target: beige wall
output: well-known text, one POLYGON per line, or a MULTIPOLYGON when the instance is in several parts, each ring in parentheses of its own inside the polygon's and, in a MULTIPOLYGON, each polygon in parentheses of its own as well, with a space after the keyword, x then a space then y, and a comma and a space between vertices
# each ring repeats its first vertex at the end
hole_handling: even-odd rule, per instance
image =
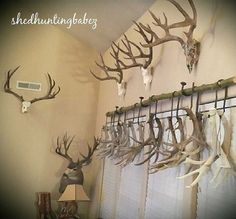
MULTIPOLYGON (((127 92, 124 100, 117 96, 116 86, 115 82, 111 81, 101 82, 100 86, 98 104, 97 122, 96 131, 98 136, 102 126, 105 122, 105 112, 114 110, 116 105, 121 106, 126 106, 139 101, 139 96, 143 96, 146 98, 154 94, 158 94, 170 92, 180 89, 180 81, 186 81, 189 88, 194 81, 196 86, 205 83, 213 83, 220 79, 235 76, 235 56, 236 46, 235 42, 236 28, 235 23, 236 19, 235 12, 235 6, 233 1, 209 1, 202 0, 200 1, 194 1, 198 12, 198 23, 194 35, 197 40, 201 41, 201 55, 196 69, 190 75, 185 64, 185 57, 183 51, 178 43, 171 42, 162 46, 155 47, 154 51, 155 55, 152 65, 154 69, 154 76, 152 86, 150 91, 145 91, 140 73, 138 68, 131 69, 124 72, 124 80, 127 81, 127 92)), ((156 1, 150 9, 157 15, 162 16, 162 12, 165 12, 170 22, 174 22, 183 19, 178 11, 168 1, 156 1)), ((133 41, 138 43, 138 37, 132 26, 125 34, 133 41)), ((139 20, 144 24, 152 24, 151 16, 146 12, 139 20)), ((113 61, 107 50, 104 55, 107 65, 112 65, 113 61)), ((99 196, 100 182, 97 183, 96 203, 99 203, 99 196)), ((178 2, 188 9, 190 7, 182 0, 178 2)), ((188 219, 190 212, 186 212, 188 219)), ((230 95, 236 92, 231 90, 230 95)), ((183 33, 176 31, 181 35, 183 33)), ((99 166, 98 169, 103 170, 99 166)))
MULTIPOLYGON (((0 109, 0 146, 1 150, 0 154, 1 158, 0 162, 1 184, 0 190, 1 198, 1 210, 5 208, 7 212, 11 211, 12 217, 8 218, 20 218, 29 219, 36 218, 36 192, 45 191, 52 192, 52 196, 54 208, 57 206, 56 201, 59 196, 58 190, 60 178, 68 163, 54 152, 54 148, 57 136, 62 135, 67 131, 69 135, 76 135, 75 143, 81 145, 72 145, 71 150, 75 159, 77 159, 78 149, 84 153, 88 142, 92 144, 95 127, 94 127, 97 104, 97 93, 98 88, 97 83, 88 72, 89 68, 97 57, 97 52, 84 44, 58 29, 50 25, 38 26, 17 26, 13 27, 6 24, 1 32, 0 41, 1 55, 0 64, 1 68, 0 81, 1 86, 0 93, 1 106, 0 109), (22 114, 20 103, 13 95, 6 94, 3 90, 3 86, 7 71, 14 68, 19 65, 21 66, 12 79, 11 84, 12 89, 16 91, 16 81, 17 80, 41 82, 43 87, 40 93, 25 91, 17 91, 19 93, 24 95, 25 99, 29 100, 35 97, 44 95, 47 90, 47 81, 46 72, 50 73, 55 80, 57 85, 60 85, 61 91, 56 98, 52 100, 42 101, 34 103, 27 114, 22 114)), ((88 168, 85 167, 85 177, 86 191, 90 196, 90 178, 88 168)), ((89 204, 84 204, 81 212, 83 215, 87 214, 89 204)))
MULTIPOLYGON (((22 65, 11 82, 14 86, 16 80, 25 80, 43 83, 43 90, 39 95, 44 94, 46 87, 46 75, 48 71, 61 87, 62 91, 54 100, 38 102, 32 105, 28 114, 21 114, 20 109, 20 103, 16 98, 3 92, 3 88, 0 89, 0 98, 1 102, 0 117, 1 179, 1 205, 6 205, 5 209, 15 210, 11 213, 21 218, 36 218, 36 208, 34 204, 36 200, 35 192, 44 191, 52 192, 54 203, 58 196, 58 188, 59 178, 68 163, 53 152, 53 145, 57 136, 62 134, 66 131, 72 135, 76 134, 77 140, 83 148, 88 140, 91 144, 95 129, 94 125, 96 121, 96 134, 100 135, 100 130, 105 121, 105 112, 113 110, 116 105, 122 106, 132 104, 138 101, 139 96, 148 97, 153 94, 158 94, 179 89, 179 81, 186 81, 190 85, 193 81, 198 85, 212 82, 235 75, 235 53, 236 49, 235 38, 236 31, 233 1, 219 1, 219 8, 215 25, 211 26, 210 22, 214 14, 214 4, 217 0, 195 1, 198 13, 198 26, 194 34, 202 43, 201 54, 197 69, 189 74, 185 65, 185 58, 182 50, 177 43, 169 43, 162 47, 155 48, 155 56, 152 66, 154 70, 154 78, 150 92, 145 91, 139 69, 131 69, 125 72, 125 79, 128 83, 127 93, 125 99, 118 98, 115 82, 100 82, 99 94, 97 99, 98 89, 95 81, 87 72, 93 62, 97 57, 96 51, 52 26, 2 26, 0 37, 1 58, 0 63, 1 68, 0 85, 4 84, 6 70, 22 65)), ((85 175, 85 187, 88 194, 92 199, 89 212, 90 218, 94 219, 98 211, 100 197, 99 195, 102 169, 101 162, 95 159, 91 166, 84 169, 85 175)), ((175 8, 165 1, 158 1, 150 8, 153 12, 161 15, 164 10, 171 22, 181 18, 175 8)), ((137 34, 130 28, 127 32, 129 38, 138 42, 137 34)), ((150 16, 146 13, 139 19, 144 23, 152 23, 150 16)), ((20 91, 27 98, 31 99, 37 93, 20 91)), ((109 50, 104 55, 108 65, 113 63, 109 56, 109 50)), ((86 215, 89 204, 82 204, 82 214, 86 215)), ((75 145, 72 149, 76 158, 77 149, 75 145)), ((87 149, 82 148, 82 153, 87 149)), ((180 4, 186 2, 181 0, 180 4)))

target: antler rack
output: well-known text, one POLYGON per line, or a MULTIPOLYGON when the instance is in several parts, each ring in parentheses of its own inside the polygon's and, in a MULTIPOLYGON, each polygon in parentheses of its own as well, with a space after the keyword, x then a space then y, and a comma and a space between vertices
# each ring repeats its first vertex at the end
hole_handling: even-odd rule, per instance
POLYGON ((214 83, 208 84, 204 84, 200 86, 195 86, 194 89, 192 88, 181 89, 181 90, 169 93, 165 93, 158 95, 153 95, 147 99, 139 103, 135 103, 135 104, 117 109, 114 111, 107 112, 106 115, 108 117, 112 117, 118 113, 119 114, 120 114, 137 109, 143 106, 149 106, 157 101, 162 100, 169 99, 173 97, 189 96, 195 93, 200 93, 207 91, 211 91, 219 89, 222 89, 236 84, 236 77, 230 77, 230 78, 222 80, 220 80, 214 83))

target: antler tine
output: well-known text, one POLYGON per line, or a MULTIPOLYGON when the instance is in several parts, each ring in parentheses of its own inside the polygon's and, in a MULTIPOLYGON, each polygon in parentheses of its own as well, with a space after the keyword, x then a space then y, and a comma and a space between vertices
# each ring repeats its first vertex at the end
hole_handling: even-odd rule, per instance
POLYGON ((169 29, 168 22, 167 18, 164 12, 163 14, 165 21, 163 24, 160 19, 161 18, 157 18, 153 12, 149 10, 149 14, 151 15, 155 22, 151 22, 156 26, 159 26, 164 29, 165 32, 168 33, 170 28, 169 29))
POLYGON ((75 136, 71 137, 67 136, 67 133, 65 133, 62 139, 62 140, 61 142, 59 135, 57 138, 57 146, 55 150, 56 153, 70 161, 72 161, 72 158, 68 155, 68 151, 72 142, 73 142, 75 136), (62 145, 63 147, 63 152, 62 149, 62 145))
POLYGON ((169 26, 169 28, 176 28, 181 27, 190 26, 189 30, 188 32, 184 32, 187 38, 190 39, 188 38, 192 37, 193 32, 196 27, 197 18, 197 14, 196 9, 194 5, 192 0, 188 0, 189 3, 193 12, 193 18, 191 18, 181 6, 174 0, 166 0, 172 3, 180 12, 184 17, 185 19, 184 21, 175 23, 169 26))
POLYGON ((118 43, 118 45, 116 44, 115 43, 113 40, 111 46, 112 52, 110 52, 110 54, 114 59, 115 61, 116 71, 118 71, 123 77, 122 70, 125 69, 121 67, 120 64, 123 66, 124 66, 124 63, 120 60, 119 55, 120 48, 118 43), (116 51, 114 47, 114 45, 117 49, 116 51))
POLYGON ((7 79, 4 85, 4 91, 8 93, 12 94, 22 102, 24 101, 24 100, 23 96, 20 95, 11 90, 10 85, 10 80, 13 74, 18 70, 20 66, 16 67, 13 71, 9 70, 7 73, 7 79))
POLYGON ((189 32, 184 32, 186 36, 188 39, 188 40, 192 38, 193 32, 196 27, 197 23, 197 12, 195 6, 196 5, 194 5, 192 0, 189 0, 189 3, 192 9, 193 13, 193 19, 191 19, 191 24, 189 30, 189 32))
POLYGON ((186 57, 186 64, 189 70, 190 73, 193 69, 193 65, 196 64, 199 58, 199 54, 200 50, 199 43, 197 40, 193 39, 193 32, 196 27, 197 19, 197 14, 196 9, 194 5, 193 0, 188 0, 188 1, 193 12, 193 18, 191 18, 187 12, 174 0, 167 0, 171 3, 177 8, 184 17, 184 20, 182 21, 171 24, 168 24, 168 19, 164 12, 163 14, 164 18, 164 22, 162 22, 160 18, 157 18, 153 12, 149 10, 149 12, 154 21, 153 24, 159 27, 164 31, 164 35, 165 36, 161 37, 156 33, 152 30, 150 26, 146 26, 141 23, 139 23, 140 27, 146 32, 150 34, 151 34, 151 38, 152 40, 151 42, 141 43, 142 46, 146 48, 151 48, 158 45, 171 41, 174 41, 179 42, 183 50, 186 57), (188 32, 183 32, 188 40, 184 39, 177 35, 171 35, 170 30, 174 28, 178 28, 181 27, 189 27, 188 32))
MULTIPOLYGON (((119 65, 119 68, 123 70, 131 68, 130 67, 130 66, 126 64, 122 61, 116 56, 114 54, 110 53, 113 58, 117 60, 117 64, 119 65), (123 66, 120 66, 121 65, 123 66)), ((114 47, 116 47, 118 51, 120 51, 126 55, 127 56, 129 56, 129 52, 126 51, 121 48, 120 47, 118 43, 118 45, 114 42, 113 41, 111 46, 114 51, 114 47)), ((125 47, 127 48, 127 46, 123 40, 121 40, 125 47)), ((125 57, 125 59, 130 59, 126 57, 125 57)), ((131 66, 134 67, 136 66, 131 66)))
POLYGON ((134 62, 137 63, 135 59, 136 58, 147 58, 148 56, 148 55, 144 53, 140 47, 136 44, 128 39, 126 35, 125 34, 125 39, 129 48, 130 52, 129 51, 130 56, 129 59, 134 59, 134 62), (139 52, 139 55, 133 55, 131 47, 132 44, 135 48, 137 48, 139 52))
MULTIPOLYGON (((152 42, 153 38, 152 34, 151 37, 150 41, 147 36, 141 26, 135 21, 132 22, 136 25, 136 27, 139 29, 135 29, 134 27, 134 30, 140 34, 141 34, 145 41, 145 42, 150 43, 152 42)), ((141 43, 140 44, 141 46, 141 43)))
POLYGON ((103 78, 98 76, 90 70, 90 73, 97 79, 101 81, 110 80, 114 80, 118 82, 117 78, 116 77, 112 77, 107 74, 109 76, 107 77, 103 77, 103 78))
POLYGON ((63 142, 65 146, 66 152, 67 152, 70 146, 73 141, 75 136, 73 136, 69 141, 69 137, 67 137, 67 132, 63 138, 63 142))
MULTIPOLYGON (((126 51, 121 48, 120 49, 119 43, 117 44, 113 41, 111 46, 114 50, 114 45, 116 47, 118 51, 120 51, 125 54, 128 53, 126 51)), ((123 40, 121 40, 123 44, 124 44, 123 40)), ((109 54, 113 55, 112 53, 109 54)), ((116 58, 114 56, 112 57, 116 58)))
POLYGON ((113 71, 117 70, 106 65, 102 55, 100 52, 100 56, 102 64, 101 66, 100 64, 96 62, 97 66, 98 66, 104 70, 105 71, 113 71))
POLYGON ((54 89, 56 82, 55 84, 55 80, 51 78, 50 74, 48 72, 47 76, 48 75, 50 86, 49 85, 49 90, 48 94, 52 97, 50 98, 54 98, 60 91, 60 86, 58 86, 58 89, 52 93, 53 87, 54 89))
MULTIPOLYGON (((124 57, 124 59, 128 59, 132 61, 131 62, 130 64, 126 64, 120 60, 119 61, 122 65, 122 69, 127 69, 135 67, 142 67, 146 68, 151 64, 152 58, 152 48, 149 48, 149 53, 145 54, 141 48, 135 43, 128 39, 128 38, 124 33, 124 39, 121 40, 122 44, 124 45, 125 49, 123 49, 118 45, 114 43, 112 44, 127 57, 124 57), (141 58, 148 58, 148 60, 145 60, 145 64, 139 62, 138 63, 136 59, 140 59, 141 58), (136 48, 138 52, 138 53, 136 56, 132 50, 132 47, 136 48)), ((141 27, 138 26, 139 30, 134 29, 141 34, 145 40, 146 44, 150 42, 142 29, 141 31, 141 27)), ((152 38, 151 36, 151 40, 152 42, 152 38)), ((138 25, 137 22, 136 25, 138 25)))
POLYGON ((55 97, 60 91, 60 87, 59 85, 57 90, 53 92, 53 90, 55 86, 55 82, 51 77, 49 73, 46 75, 48 76, 49 84, 49 88, 47 94, 44 96, 39 98, 35 98, 30 101, 32 103, 42 100, 51 99, 55 98, 55 97))
POLYGON ((94 136, 94 143, 92 148, 88 143, 88 151, 87 155, 85 155, 81 153, 80 154, 83 158, 80 162, 80 160, 78 157, 78 161, 77 161, 80 166, 84 166, 89 164, 92 160, 92 156, 100 143, 99 140, 100 139, 96 139, 94 136))
POLYGON ((183 16, 184 16, 185 20, 181 22, 177 22, 173 24, 170 25, 169 28, 174 28, 183 27, 191 25, 196 25, 196 15, 197 15, 195 6, 194 5, 192 0, 188 0, 189 3, 193 11, 193 19, 189 16, 187 12, 181 7, 179 3, 178 3, 174 0, 166 0, 172 3, 180 12, 183 16))
POLYGON ((114 80, 118 83, 121 83, 123 79, 123 74, 122 70, 119 65, 119 62, 118 57, 115 57, 119 54, 116 55, 115 53, 114 57, 112 54, 113 57, 116 61, 116 68, 112 68, 106 65, 104 60, 100 52, 100 56, 102 64, 100 64, 96 62, 95 62, 98 67, 104 72, 106 76, 104 77, 100 77, 98 76, 90 70, 90 73, 97 79, 102 81, 109 80, 114 80), (119 77, 111 76, 109 75, 109 71, 112 72, 117 72, 117 76, 119 77))
MULTIPOLYGON (((138 47, 140 52, 140 58, 148 58, 146 59, 145 60, 145 64, 143 64, 143 68, 145 68, 145 69, 151 64, 153 57, 153 48, 151 47, 148 48, 149 50, 147 54, 143 53, 143 49, 142 51, 140 47, 138 47)), ((151 36, 149 40, 147 36, 144 31, 144 30, 138 23, 134 21, 134 23, 137 27, 139 29, 133 29, 137 32, 143 37, 144 41, 148 44, 148 43, 152 43, 154 38, 154 36, 153 35, 149 33, 151 36)), ((140 42, 139 44, 142 46, 142 45, 140 42)))
POLYGON ((137 63, 136 58, 133 53, 131 46, 132 45, 138 49, 141 55, 142 52, 140 48, 134 43, 128 39, 126 35, 124 33, 125 40, 122 40, 122 42, 125 47, 127 51, 125 51, 127 52, 123 51, 124 54, 128 56, 129 57, 125 57, 125 59, 133 60, 132 61, 132 62, 131 66, 128 66, 129 69, 131 67, 142 66, 142 64, 137 63))

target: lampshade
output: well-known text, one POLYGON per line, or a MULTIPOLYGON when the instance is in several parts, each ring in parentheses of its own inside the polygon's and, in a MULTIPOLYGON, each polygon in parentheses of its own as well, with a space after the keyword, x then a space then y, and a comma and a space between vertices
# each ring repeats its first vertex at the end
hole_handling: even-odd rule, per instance
POLYGON ((72 185, 67 185, 66 189, 65 190, 62 194, 58 201, 88 201, 90 200, 84 190, 82 185, 74 184, 70 184, 72 185))

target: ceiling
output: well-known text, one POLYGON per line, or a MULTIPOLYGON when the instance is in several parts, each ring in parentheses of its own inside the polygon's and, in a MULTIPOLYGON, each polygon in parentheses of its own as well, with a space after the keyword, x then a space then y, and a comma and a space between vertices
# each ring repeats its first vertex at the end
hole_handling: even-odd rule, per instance
POLYGON ((20 11, 25 13, 30 14, 38 12, 40 17, 45 18, 52 18, 56 13, 59 17, 68 19, 73 17, 74 13, 76 13, 76 18, 83 18, 84 14, 87 13, 87 18, 97 19, 97 25, 96 29, 92 29, 92 25, 73 24, 69 29, 67 25, 55 25, 58 27, 95 48, 98 52, 103 52, 110 47, 111 42, 119 38, 132 24, 132 20, 136 20, 144 14, 155 1, 156 0, 52 0, 48 1, 44 0, 37 1, 29 0, 10 0, 5 4, 17 13, 20 11))

